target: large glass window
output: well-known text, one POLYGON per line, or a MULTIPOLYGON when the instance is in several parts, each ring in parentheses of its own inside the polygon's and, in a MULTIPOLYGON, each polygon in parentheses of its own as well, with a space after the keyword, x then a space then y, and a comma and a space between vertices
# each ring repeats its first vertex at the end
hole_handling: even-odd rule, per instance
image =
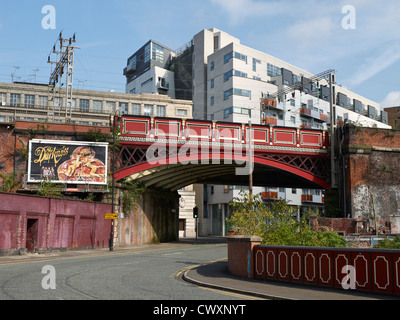
POLYGON ((128 114, 129 113, 128 108, 128 103, 120 102, 119 105, 119 111, 121 115, 126 114, 128 114))
POLYGON ((153 114, 153 105, 144 105, 144 109, 143 112, 145 116, 152 116, 153 114))
POLYGON ((158 105, 156 108, 156 114, 157 112, 156 116, 161 117, 165 117, 166 115, 166 108, 167 107, 163 106, 158 105))
POLYGON ((281 75, 281 68, 278 67, 268 63, 267 66, 267 72, 268 76, 277 76, 281 75))
POLYGON ((115 102, 106 101, 105 106, 105 110, 103 110, 107 113, 114 113, 115 111, 115 102))
POLYGON ((21 103, 21 95, 19 94, 11 93, 10 96, 10 105, 14 107, 19 107, 21 103))
POLYGON ((89 112, 89 100, 85 99, 80 99, 79 102, 79 110, 82 112, 89 112))
POLYGON ((164 62, 164 48, 154 43, 152 43, 152 59, 156 61, 163 62, 164 62))
POLYGON ((132 114, 135 115, 141 115, 141 105, 139 104, 132 104, 132 114))
POLYGON ((38 99, 38 106, 44 108, 42 107, 47 107, 48 105, 48 97, 46 96, 39 96, 38 99))
POLYGON ((6 105, 6 93, 0 93, 0 106, 2 106, 6 105))
POLYGON ((150 59, 150 42, 149 44, 145 46, 144 53, 144 63, 148 62, 150 59))
POLYGON ((25 107, 32 108, 34 108, 35 102, 35 96, 33 95, 25 95, 25 107))
POLYGON ((92 109, 93 107, 93 112, 102 112, 102 101, 97 100, 93 100, 92 109))

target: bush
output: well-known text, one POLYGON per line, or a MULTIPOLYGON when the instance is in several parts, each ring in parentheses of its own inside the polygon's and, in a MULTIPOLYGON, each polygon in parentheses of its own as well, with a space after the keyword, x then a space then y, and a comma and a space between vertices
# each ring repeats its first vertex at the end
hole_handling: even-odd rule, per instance
POLYGON ((333 231, 314 231, 308 224, 306 219, 296 220, 294 208, 288 205, 287 201, 281 200, 271 202, 269 206, 263 203, 260 194, 250 197, 247 193, 241 192, 240 197, 234 199, 230 204, 232 210, 232 214, 228 222, 232 226, 236 227, 238 234, 256 235, 262 238, 262 243, 268 245, 306 246, 341 247, 346 247, 346 240, 333 231))
POLYGON ((387 239, 387 238, 381 241, 376 245, 373 247, 377 248, 392 249, 400 249, 400 236, 396 236, 393 240, 387 239))

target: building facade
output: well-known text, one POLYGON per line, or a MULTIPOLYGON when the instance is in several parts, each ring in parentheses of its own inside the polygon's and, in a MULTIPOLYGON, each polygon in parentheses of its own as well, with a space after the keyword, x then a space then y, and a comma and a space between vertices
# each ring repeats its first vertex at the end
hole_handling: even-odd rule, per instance
POLYGON ((400 106, 396 106, 392 107, 383 109, 387 112, 388 116, 388 122, 390 126, 392 126, 393 129, 395 129, 399 130, 400 128, 400 106))
MULTIPOLYGON (((335 125, 350 122, 358 126, 385 128, 389 128, 387 113, 381 109, 379 104, 335 84, 330 91, 329 78, 316 76, 277 58, 241 44, 240 40, 218 29, 212 28, 203 30, 196 34, 186 49, 172 58, 168 70, 174 70, 175 88, 175 95, 186 93, 184 98, 193 100, 193 119, 221 120, 233 122, 261 124, 329 130, 333 119, 335 125), (331 112, 330 100, 331 92, 333 107, 331 112), (268 97, 273 97, 273 103, 263 103, 272 100, 268 97)), ((225 219, 229 214, 229 201, 236 197, 245 186, 204 185, 195 187, 197 193, 202 193, 203 201, 197 201, 200 211, 200 234, 225 235, 226 231, 225 219)), ((294 188, 275 188, 255 187, 252 192, 261 193, 266 202, 280 197, 300 209, 309 208, 323 209, 324 200, 323 190, 305 190, 294 188)), ((153 78, 149 70, 146 78, 153 78)), ((174 93, 169 91, 169 96, 174 93)))

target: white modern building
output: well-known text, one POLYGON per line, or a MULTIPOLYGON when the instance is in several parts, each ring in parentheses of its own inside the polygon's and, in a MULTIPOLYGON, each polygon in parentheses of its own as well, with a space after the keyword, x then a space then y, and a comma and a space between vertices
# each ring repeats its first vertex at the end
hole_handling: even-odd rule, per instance
MULTIPOLYGON (((331 119, 329 78, 319 77, 272 56, 241 44, 240 40, 218 29, 213 28, 203 30, 194 36, 188 47, 181 54, 164 49, 170 63, 164 67, 169 72, 165 78, 172 89, 171 79, 175 79, 174 90, 168 90, 167 95, 181 98, 183 89, 186 97, 193 100, 193 118, 244 123, 262 124, 329 130, 332 118, 336 125, 346 121, 361 126, 368 126, 382 128, 389 128, 386 112, 382 111, 379 104, 356 94, 336 84, 332 87, 333 107, 334 113, 331 119), (263 99, 272 97, 275 103, 263 104, 263 99)), ((203 193, 202 201, 196 200, 200 210, 200 234, 222 235, 226 234, 225 219, 229 214, 228 202, 238 195, 243 186, 204 185, 195 187, 196 193, 203 193)), ((311 207, 322 207, 324 200, 323 190, 255 187, 253 193, 262 193, 266 201, 277 198, 285 199, 298 208, 311 207)), ((156 71, 148 70, 146 74, 141 74, 142 80, 153 78, 156 71)), ((132 85, 132 79, 127 77, 127 92, 138 85, 132 85)))

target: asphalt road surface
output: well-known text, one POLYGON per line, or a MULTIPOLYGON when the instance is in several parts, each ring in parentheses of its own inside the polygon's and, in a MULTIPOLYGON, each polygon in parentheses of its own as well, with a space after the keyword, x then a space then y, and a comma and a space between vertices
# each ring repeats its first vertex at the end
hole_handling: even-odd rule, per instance
POLYGON ((227 246, 223 243, 206 244, 184 245, 174 248, 143 251, 109 252, 104 251, 97 255, 83 255, 75 257, 55 257, 40 261, 29 261, 0 264, 0 300, 6 300, 165 300, 230 300, 241 299, 245 297, 224 292, 202 288, 179 280, 175 277, 185 268, 195 265, 227 257, 227 246))

